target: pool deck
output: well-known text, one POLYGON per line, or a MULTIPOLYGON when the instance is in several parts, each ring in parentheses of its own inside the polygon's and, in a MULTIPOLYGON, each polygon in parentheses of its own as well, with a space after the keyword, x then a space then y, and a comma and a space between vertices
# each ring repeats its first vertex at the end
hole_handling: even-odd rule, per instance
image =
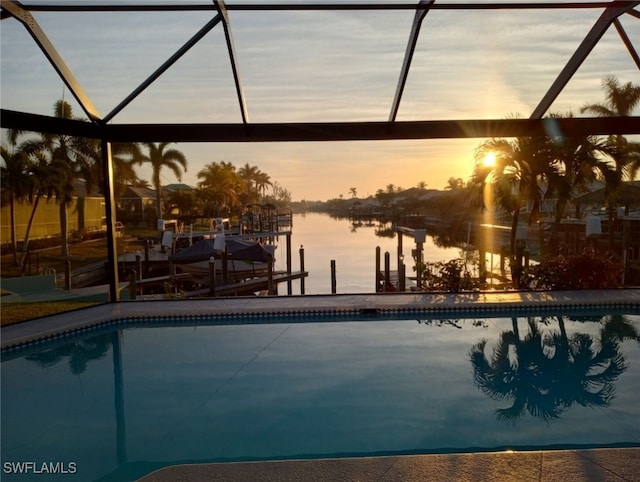
MULTIPOLYGON (((407 481, 411 480, 458 481, 564 481, 640 481, 640 448, 569 450, 395 456, 235 463, 181 465, 163 468, 140 479, 145 482, 216 480, 221 481, 336 481, 407 481)), ((434 313, 477 312, 490 316, 492 312, 535 308, 548 309, 611 308, 640 310, 640 289, 550 292, 510 292, 455 294, 404 293, 382 294, 322 295, 283 297, 266 297, 147 301, 133 301, 101 305, 2 327, 2 349, 52 337, 58 334, 82 329, 119 319, 167 316, 245 315, 262 315, 288 313, 304 313, 412 310, 428 310, 434 313)))
POLYGON ((86 328, 113 320, 132 318, 191 316, 195 317, 211 315, 265 315, 283 313, 306 314, 310 313, 375 311, 424 310, 435 313, 444 312, 478 312, 487 315, 499 311, 538 308, 578 309, 583 308, 629 307, 640 308, 640 289, 620 289, 616 290, 535 292, 496 292, 451 294, 447 293, 410 293, 358 294, 220 298, 208 299, 137 301, 104 304, 5 326, 1 330, 1 349, 48 338, 59 334, 86 328))
POLYGON ((562 482, 584 481, 595 482, 627 482, 640 480, 640 449, 595 449, 591 450, 573 450, 425 455, 261 462, 185 465, 163 468, 142 478, 138 482, 186 482, 208 480, 231 482, 257 481, 266 482, 299 481, 371 481, 383 482, 400 481, 436 481, 475 482, 479 481, 562 482))

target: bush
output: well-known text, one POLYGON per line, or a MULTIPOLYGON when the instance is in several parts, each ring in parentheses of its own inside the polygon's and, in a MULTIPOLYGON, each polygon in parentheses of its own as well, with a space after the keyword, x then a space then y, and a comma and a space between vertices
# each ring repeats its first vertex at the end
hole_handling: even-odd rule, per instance
POLYGON ((424 264, 423 279, 424 281, 423 286, 428 291, 442 291, 456 293, 462 291, 469 291, 479 288, 479 281, 471 276, 467 268, 465 261, 461 259, 453 259, 446 262, 430 262, 424 264))
POLYGON ((592 251, 588 251, 578 255, 559 255, 543 259, 540 264, 529 268, 525 275, 528 279, 530 287, 537 289, 561 290, 570 289, 603 289, 620 287, 622 278, 623 267, 620 261, 610 257, 599 255, 592 251))

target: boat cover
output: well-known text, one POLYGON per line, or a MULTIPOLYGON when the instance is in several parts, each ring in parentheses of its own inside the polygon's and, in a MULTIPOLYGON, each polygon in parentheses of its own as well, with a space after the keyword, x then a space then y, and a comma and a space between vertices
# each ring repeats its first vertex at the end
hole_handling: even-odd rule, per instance
MULTIPOLYGON (((257 242, 230 238, 226 237, 226 247, 228 259, 233 259, 255 261, 268 262, 272 254, 265 246, 257 242)), ((176 264, 187 263, 209 260, 212 256, 217 259, 221 258, 222 251, 214 249, 214 239, 203 239, 183 250, 169 256, 169 261, 176 264)))

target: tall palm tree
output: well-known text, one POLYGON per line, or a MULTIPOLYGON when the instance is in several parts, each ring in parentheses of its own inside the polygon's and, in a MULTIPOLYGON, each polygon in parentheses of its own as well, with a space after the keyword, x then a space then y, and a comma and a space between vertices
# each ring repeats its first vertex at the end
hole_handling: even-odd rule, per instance
POLYGON ((633 111, 640 103, 640 85, 635 85, 629 82, 623 85, 620 82, 615 76, 606 76, 602 82, 602 86, 605 92, 605 100, 603 103, 591 104, 587 104, 581 109, 582 113, 587 112, 602 117, 626 117, 632 115, 633 111))
POLYGON ((255 185, 258 191, 263 195, 264 195, 268 187, 272 187, 273 185, 270 176, 266 173, 259 170, 255 178, 255 185))
POLYGON ((247 203, 258 202, 261 194, 264 195, 267 188, 273 185, 269 175, 262 171, 256 166, 252 166, 247 163, 236 172, 244 181, 246 185, 247 203))
MULTIPOLYGON (((605 195, 609 220, 609 243, 611 248, 613 240, 613 234, 612 225, 616 191, 620 186, 625 177, 633 179, 640 168, 640 142, 629 142, 623 135, 611 135, 607 140, 611 150, 610 156, 613 160, 615 169, 605 177, 605 195)), ((589 113, 601 117, 629 117, 640 103, 640 85, 635 85, 630 82, 623 84, 614 76, 606 76, 601 83, 605 94, 604 103, 588 104, 582 107, 581 113, 589 113)))
MULTIPOLYGON (((596 136, 551 137, 553 154, 558 167, 556 171, 549 173, 549 192, 555 192, 557 199, 554 216, 554 222, 552 226, 550 244, 552 249, 557 245, 559 233, 560 224, 570 200, 574 198, 578 193, 585 192, 589 185, 596 180, 598 176, 606 178, 611 175, 611 167, 605 158, 613 153, 609 143, 602 141, 596 136)), ((552 119, 572 116, 571 112, 565 115, 555 114, 550 115, 552 119)))
POLYGON ((25 151, 17 150, 12 152, 4 145, 0 147, 0 154, 4 163, 0 168, 0 181, 2 189, 2 203, 8 202, 10 213, 10 232, 14 263, 18 265, 15 213, 15 203, 20 202, 27 196, 29 179, 28 174, 29 161, 25 151))
POLYGON ((22 253, 20 263, 22 267, 22 273, 26 268, 31 228, 41 199, 46 198, 47 200, 60 198, 59 190, 64 183, 65 176, 64 171, 67 166, 65 162, 59 160, 50 162, 43 152, 37 152, 30 155, 30 161, 28 166, 27 185, 27 191, 26 198, 31 205, 31 212, 27 222, 25 233, 22 245, 22 253))
MULTIPOLYGON (((60 209, 61 248, 61 254, 64 258, 69 256, 68 243, 68 217, 67 208, 72 202, 74 191, 74 181, 82 175, 88 183, 92 183, 91 173, 95 171, 92 166, 99 158, 99 153, 96 149, 96 143, 89 139, 59 134, 52 134, 40 133, 37 138, 28 139, 22 143, 21 149, 30 154, 36 154, 40 153, 48 157, 50 167, 55 167, 57 174, 47 181, 49 191, 55 191, 56 199, 60 209), (52 186, 53 181, 57 181, 57 186, 52 186)), ((58 100, 54 105, 54 117, 66 119, 74 119, 71 105, 63 100, 58 100)), ((16 141, 19 136, 25 133, 21 131, 13 131, 9 133, 12 142, 16 141)))
POLYGON ((147 163, 151 165, 152 169, 152 184, 156 192, 156 212, 158 219, 163 219, 163 213, 161 175, 161 170, 164 168, 170 169, 175 175, 179 182, 181 181, 183 172, 187 172, 187 160, 185 156, 181 151, 174 149, 167 149, 170 143, 166 142, 156 144, 156 143, 147 142, 141 144, 148 150, 148 154, 138 153, 136 157, 135 162, 139 164, 147 163))
POLYGON ((260 171, 257 166, 251 166, 248 162, 237 171, 237 173, 244 181, 246 188, 245 192, 242 198, 242 202, 247 205, 259 202, 259 192, 256 183, 257 176, 260 171))
POLYGON ((515 252, 516 233, 519 222, 520 209, 526 200, 532 202, 528 223, 530 225, 535 221, 539 213, 540 203, 545 197, 547 191, 543 191, 543 186, 553 180, 557 171, 557 166, 552 149, 552 144, 548 138, 538 137, 522 137, 513 139, 501 139, 493 138, 482 143, 475 151, 476 166, 472 178, 472 184, 483 186, 490 184, 493 188, 495 199, 498 204, 511 214, 512 220, 510 243, 511 253, 515 252), (493 154, 496 162, 492 165, 483 165, 488 154, 493 154))

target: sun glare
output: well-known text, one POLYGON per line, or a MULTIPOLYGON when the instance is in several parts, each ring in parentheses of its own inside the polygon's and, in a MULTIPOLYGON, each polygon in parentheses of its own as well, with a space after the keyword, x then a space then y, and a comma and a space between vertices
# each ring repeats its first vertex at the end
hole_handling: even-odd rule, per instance
POLYGON ((483 161, 483 166, 489 168, 494 167, 496 162, 496 158, 495 153, 491 152, 488 152, 483 161))

